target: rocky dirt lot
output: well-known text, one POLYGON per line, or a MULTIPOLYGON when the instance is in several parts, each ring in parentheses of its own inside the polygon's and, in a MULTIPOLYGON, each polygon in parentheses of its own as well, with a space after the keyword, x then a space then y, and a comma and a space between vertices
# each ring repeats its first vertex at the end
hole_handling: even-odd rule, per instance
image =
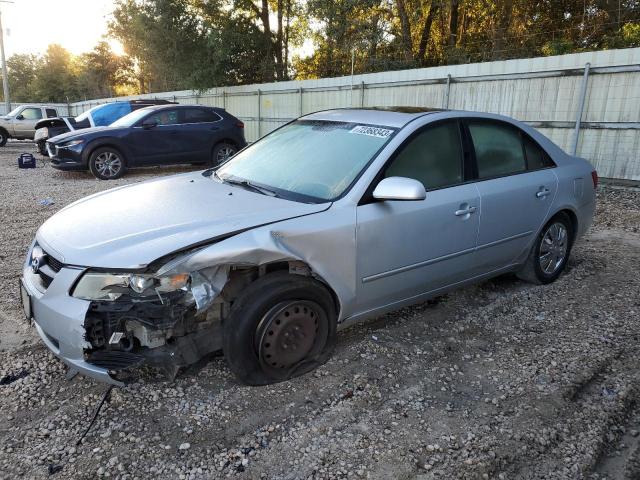
POLYGON ((553 478, 640 479, 640 191, 606 188, 600 189, 597 219, 589 236, 575 247, 567 273, 551 286, 532 286, 507 276, 453 293, 435 301, 402 310, 340 333, 334 358, 315 373, 281 384, 260 388, 237 385, 221 357, 213 357, 170 382, 150 376, 126 388, 113 390, 88 435, 79 446, 75 443, 88 424, 106 386, 81 377, 65 381, 65 368, 41 345, 23 319, 17 296, 17 283, 24 254, 39 224, 61 207, 89 193, 184 169, 155 169, 132 172, 118 182, 100 182, 83 173, 65 174, 47 167, 21 171, 15 167, 14 156, 32 145, 13 143, 1 150, 0 161, 1 202, 0 379, 7 378, 0 388, 0 478, 38 478, 205 479, 221 477, 291 479, 317 478, 522 479, 553 478), (54 200, 54 205, 39 205, 44 198, 54 200))

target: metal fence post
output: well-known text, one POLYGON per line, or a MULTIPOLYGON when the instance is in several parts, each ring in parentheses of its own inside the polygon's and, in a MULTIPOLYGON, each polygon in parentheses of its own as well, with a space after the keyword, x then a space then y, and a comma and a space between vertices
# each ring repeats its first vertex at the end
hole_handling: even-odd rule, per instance
POLYGON ((301 86, 299 89, 299 115, 302 116, 303 114, 303 90, 301 86))
POLYGON ((580 101, 575 125, 574 138, 573 142, 572 155, 576 155, 579 142, 581 123, 585 104, 590 68, 590 62, 585 64, 579 103, 580 101))
POLYGON ((223 108, 225 111, 227 108, 227 93, 228 92, 224 91, 222 92, 223 108))
POLYGON ((261 138, 261 90, 259 89, 257 90, 258 108, 257 112, 258 132, 258 139, 261 138))
POLYGON ((365 99, 365 83, 363 80, 361 83, 361 91, 360 106, 361 108, 364 107, 365 99))
POLYGON ((451 78, 452 80, 451 74, 447 74, 446 84, 446 88, 444 105, 444 109, 449 109, 450 98, 451 84, 451 78))

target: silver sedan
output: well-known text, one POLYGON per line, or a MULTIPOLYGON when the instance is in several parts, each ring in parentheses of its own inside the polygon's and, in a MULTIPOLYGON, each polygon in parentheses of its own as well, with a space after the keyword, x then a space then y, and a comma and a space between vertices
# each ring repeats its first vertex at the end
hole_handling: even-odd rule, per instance
POLYGON ((41 226, 25 260, 21 290, 24 308, 46 345, 75 371, 115 384, 138 365, 145 364, 161 368, 171 375, 213 351, 222 350, 231 369, 243 383, 257 385, 285 380, 309 371, 326 361, 332 352, 338 327, 434 297, 449 290, 509 272, 540 285, 555 281, 564 269, 574 242, 590 227, 594 211, 597 174, 587 161, 568 155, 538 131, 507 117, 488 114, 408 108, 330 110, 304 116, 272 132, 216 169, 166 177, 93 195, 64 208, 41 226))

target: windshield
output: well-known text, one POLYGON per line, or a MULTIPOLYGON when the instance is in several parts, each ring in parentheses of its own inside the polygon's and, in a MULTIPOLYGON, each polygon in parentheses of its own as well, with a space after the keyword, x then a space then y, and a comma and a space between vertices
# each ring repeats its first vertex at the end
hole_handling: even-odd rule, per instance
POLYGON ((244 180, 274 190, 279 193, 291 193, 318 201, 328 201, 337 198, 347 189, 376 154, 390 139, 396 130, 392 128, 331 121, 312 121, 298 120, 275 131, 239 153, 217 170, 217 175, 222 179, 244 180))
POLYGON ((130 113, 110 124, 111 127, 132 127, 137 123, 143 118, 151 112, 145 108, 143 108, 130 113))
POLYGON ((17 107, 7 114, 5 115, 10 116, 16 116, 20 110, 21 110, 22 106, 18 106, 20 107, 17 107))
POLYGON ((98 105, 98 106, 93 107, 79 115, 74 120, 79 123, 83 121, 88 119, 92 112, 101 107, 102 107, 102 105, 98 105))

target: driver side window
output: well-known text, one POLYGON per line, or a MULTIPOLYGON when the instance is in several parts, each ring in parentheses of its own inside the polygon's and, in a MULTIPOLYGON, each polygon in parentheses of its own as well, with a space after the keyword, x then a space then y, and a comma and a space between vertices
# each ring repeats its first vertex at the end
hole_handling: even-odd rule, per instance
POLYGON ((446 122, 425 129, 412 138, 400 151, 385 172, 385 178, 394 176, 411 178, 422 182, 426 190, 431 190, 458 184, 463 181, 463 153, 458 122, 446 122))
POLYGON ((20 113, 25 121, 26 120, 37 120, 42 119, 42 113, 40 109, 38 108, 26 108, 20 113))
POLYGON ((151 121, 156 123, 160 126, 167 125, 174 125, 180 123, 179 118, 178 110, 160 110, 160 111, 148 117, 146 121, 151 121))

